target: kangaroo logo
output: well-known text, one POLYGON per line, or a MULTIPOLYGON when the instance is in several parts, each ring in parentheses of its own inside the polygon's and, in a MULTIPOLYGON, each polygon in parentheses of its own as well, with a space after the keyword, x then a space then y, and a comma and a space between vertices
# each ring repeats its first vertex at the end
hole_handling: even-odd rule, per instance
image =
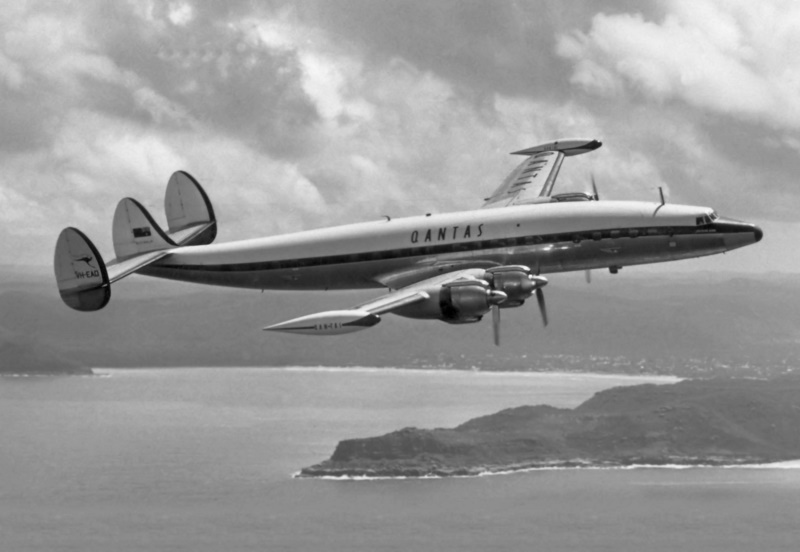
POLYGON ((84 256, 82 257, 73 257, 73 261, 76 262, 85 262, 89 267, 94 268, 98 268, 90 262, 93 260, 93 256, 84 256))

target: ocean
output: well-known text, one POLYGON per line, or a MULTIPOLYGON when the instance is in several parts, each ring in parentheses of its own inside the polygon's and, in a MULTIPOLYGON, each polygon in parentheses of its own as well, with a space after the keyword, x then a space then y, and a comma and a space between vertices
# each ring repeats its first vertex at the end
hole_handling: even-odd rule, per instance
POLYGON ((321 480, 292 478, 299 469, 329 457, 340 439, 377 435, 405 427, 451 427, 473 417, 524 404, 576 405, 603 388, 647 382, 673 382, 673 378, 556 374, 372 369, 282 368, 163 369, 97 370, 99 376, 0 378, 0 551, 165 551, 292 550, 308 551, 455 550, 647 550, 794 551, 800 549, 800 462, 736 468, 553 469, 469 478, 384 480, 321 480))

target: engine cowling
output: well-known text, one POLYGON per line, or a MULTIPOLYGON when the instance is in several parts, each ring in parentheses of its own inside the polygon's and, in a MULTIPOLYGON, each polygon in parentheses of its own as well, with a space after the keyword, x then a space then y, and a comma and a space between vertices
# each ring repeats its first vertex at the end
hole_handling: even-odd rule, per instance
POLYGON ((498 306, 502 308, 508 308, 521 306, 535 291, 537 287, 541 287, 546 284, 546 280, 530 274, 530 268, 520 265, 510 265, 488 269, 485 273, 484 278, 493 290, 500 291, 506 294, 508 299, 498 306))
POLYGON ((494 304, 501 304, 507 299, 507 295, 501 291, 493 290, 486 281, 477 280, 473 281, 462 281, 449 283, 442 286, 439 296, 440 308, 443 320, 452 323, 466 323, 480 321, 484 315, 489 311, 494 304))
POLYGON ((478 322, 491 309, 492 305, 500 304, 507 299, 507 295, 502 291, 494 290, 485 280, 462 280, 448 283, 427 291, 430 298, 424 301, 398 309, 394 312, 399 315, 411 318, 437 319, 456 324, 478 322))

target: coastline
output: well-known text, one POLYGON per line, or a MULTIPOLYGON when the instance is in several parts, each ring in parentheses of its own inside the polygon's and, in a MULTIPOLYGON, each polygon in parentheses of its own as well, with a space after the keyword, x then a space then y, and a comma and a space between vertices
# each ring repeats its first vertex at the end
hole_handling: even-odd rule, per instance
POLYGON ((654 469, 733 468, 800 469, 800 460, 768 460, 756 458, 685 458, 671 457, 661 460, 640 458, 617 462, 610 461, 596 462, 580 459, 546 462, 532 462, 506 465, 476 466, 448 469, 435 469, 428 470, 415 468, 386 470, 370 469, 365 470, 347 469, 304 468, 292 474, 293 479, 366 480, 419 479, 441 479, 453 477, 480 477, 492 475, 504 475, 536 471, 571 470, 609 470, 654 469), (796 463, 788 468, 779 465, 796 463))
POLYGON ((302 469, 291 474, 291 479, 306 480, 355 481, 427 480, 437 480, 453 478, 474 478, 535 472, 581 470, 579 471, 651 470, 731 469, 776 470, 789 470, 800 469, 800 458, 796 460, 786 460, 770 462, 750 462, 744 459, 739 462, 673 463, 594 464, 575 461, 566 465, 504 466, 497 466, 467 474, 432 474, 418 475, 334 474, 314 475, 304 474, 302 469))
POLYGON ((800 390, 800 377, 785 377, 772 380, 739 379, 687 380, 665 385, 647 384, 611 388, 600 392, 573 409, 559 408, 543 404, 510 408, 469 420, 453 428, 420 429, 408 427, 379 436, 341 440, 329 459, 302 469, 295 477, 400 477, 404 478, 473 476, 538 469, 624 468, 635 466, 731 467, 800 460, 800 436, 796 431, 800 418, 797 397, 800 390))

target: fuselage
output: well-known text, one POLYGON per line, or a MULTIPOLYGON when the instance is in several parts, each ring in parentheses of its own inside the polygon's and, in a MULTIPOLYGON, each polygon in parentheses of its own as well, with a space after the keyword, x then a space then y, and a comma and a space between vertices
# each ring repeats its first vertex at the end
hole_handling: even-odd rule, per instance
POLYGON ((349 289, 383 287, 398 288, 414 281, 463 268, 522 264, 541 274, 587 269, 610 268, 691 258, 720 253, 760 241, 762 230, 751 224, 719 218, 712 208, 630 201, 577 201, 528 205, 418 216, 367 222, 222 244, 183 247, 140 272, 151 276, 216 285, 261 289, 349 289))

